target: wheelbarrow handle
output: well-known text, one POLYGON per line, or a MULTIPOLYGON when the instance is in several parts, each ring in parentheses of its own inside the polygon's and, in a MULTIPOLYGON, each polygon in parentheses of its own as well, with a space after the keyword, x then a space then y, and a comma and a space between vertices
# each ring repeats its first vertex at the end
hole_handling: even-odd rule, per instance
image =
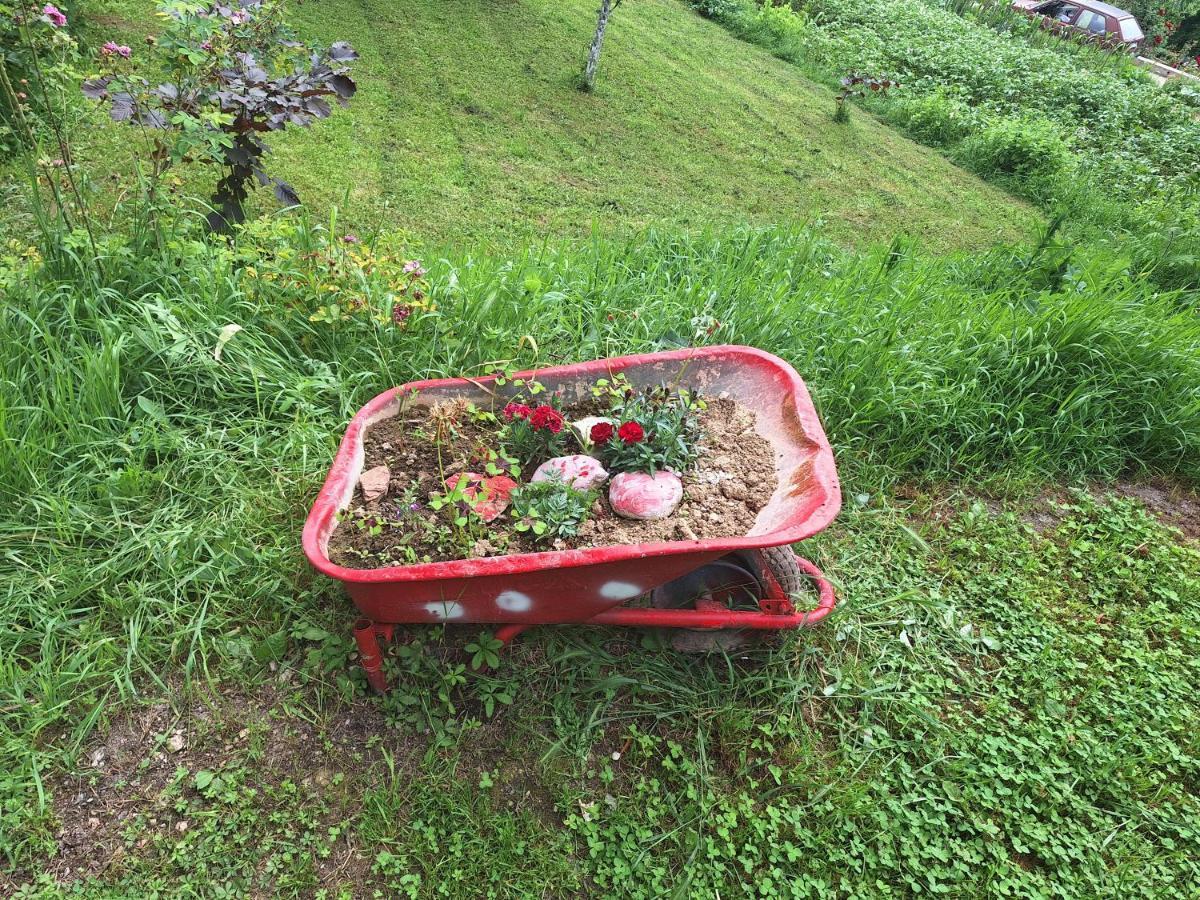
POLYGON ((801 618, 800 625, 809 626, 816 624, 831 613, 836 604, 836 597, 833 587, 819 567, 805 558, 795 554, 798 566, 817 586, 819 596, 817 606, 807 612, 795 614, 801 618))

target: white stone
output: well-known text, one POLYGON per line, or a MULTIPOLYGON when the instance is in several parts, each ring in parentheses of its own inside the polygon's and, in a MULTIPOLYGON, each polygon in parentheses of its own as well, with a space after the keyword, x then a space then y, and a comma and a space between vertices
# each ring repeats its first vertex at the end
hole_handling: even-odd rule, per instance
POLYGON ((606 417, 594 416, 591 416, 582 418, 571 423, 571 426, 576 433, 583 448, 589 448, 593 445, 590 436, 592 428, 597 424, 606 423, 616 427, 617 423, 614 419, 606 417))
POLYGON ((579 491, 587 491, 602 484, 608 478, 608 473, 597 460, 589 456, 578 454, 553 458, 540 465, 534 473, 531 480, 536 483, 557 478, 579 491))
POLYGON ((661 471, 652 476, 641 472, 621 473, 613 477, 609 490, 609 499, 614 511, 625 518, 648 520, 665 518, 671 515, 682 500, 683 486, 678 476, 671 472, 661 471))

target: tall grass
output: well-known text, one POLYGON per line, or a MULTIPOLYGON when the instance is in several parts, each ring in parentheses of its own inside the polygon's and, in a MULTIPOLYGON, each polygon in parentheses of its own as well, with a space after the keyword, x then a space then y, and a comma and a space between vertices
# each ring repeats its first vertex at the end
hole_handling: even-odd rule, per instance
MULTIPOLYGON (((300 524, 347 418, 358 405, 387 386, 413 379, 612 355, 689 343, 744 342, 781 354, 809 381, 851 490, 868 490, 900 477, 969 477, 996 473, 1108 477, 1131 468, 1196 474, 1200 466, 1200 325, 1185 293, 1163 293, 1106 249, 1070 254, 1048 241, 1034 252, 998 249, 982 256, 928 258, 901 241, 864 255, 848 254, 810 232, 783 229, 687 235, 650 231, 624 241, 596 240, 582 246, 537 246, 508 258, 468 253, 428 259, 438 311, 411 319, 406 331, 365 319, 332 325, 309 320, 316 301, 303 291, 267 297, 254 290, 247 266, 261 250, 173 239, 167 252, 119 252, 106 259, 103 288, 69 272, 86 259, 61 257, 55 268, 8 278, 0 315, 0 509, 0 623, 0 745, 8 761, 0 785, 22 817, 39 808, 40 734, 66 729, 74 738, 54 742, 69 754, 113 697, 134 698, 145 685, 189 680, 217 658, 225 674, 254 663, 295 623, 324 617, 335 595, 310 576, 297 547, 300 524), (215 358, 217 335, 230 323, 243 327, 215 358)), ((306 223, 290 237, 297 255, 323 245, 328 230, 306 223)), ((2 852, 18 856, 46 835, 25 827, 10 831, 2 852)))

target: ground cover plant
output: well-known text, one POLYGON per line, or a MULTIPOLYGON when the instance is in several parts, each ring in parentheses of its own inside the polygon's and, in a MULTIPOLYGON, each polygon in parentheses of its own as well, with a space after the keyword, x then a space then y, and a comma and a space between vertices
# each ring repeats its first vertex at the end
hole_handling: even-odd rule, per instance
MULTIPOLYGON (((6 259, 3 316, 5 434, 36 437, 4 443, 3 492, 15 499, 4 527, 10 571, 4 603, 4 726, 7 858, 26 865, 52 847, 55 819, 43 774, 72 758, 113 701, 156 693, 166 671, 180 689, 209 675, 248 677, 294 645, 306 621, 338 634, 345 602, 304 567, 294 538, 348 415, 386 386, 425 376, 489 371, 500 358, 519 368, 545 359, 534 347, 568 347, 573 358, 589 358, 691 342, 744 342, 780 353, 809 377, 852 498, 908 472, 924 477, 1004 472, 1114 476, 1134 465, 1194 473, 1200 454, 1200 327, 1178 294, 1163 293, 1105 253, 1076 256, 1069 277, 1055 277, 1058 257, 1037 261, 1003 252, 939 260, 896 247, 859 257, 805 232, 746 232, 688 237, 652 232, 627 242, 533 249, 516 258, 473 255, 428 264, 429 306, 396 323, 391 292, 367 283, 356 315, 328 322, 313 315, 316 298, 301 277, 260 279, 255 261, 281 266, 278 241, 285 236, 296 272, 342 238, 317 224, 285 219, 250 226, 233 247, 194 239, 182 258, 145 252, 114 257, 103 289, 70 272, 71 259, 22 254, 6 259)), ((330 656, 333 681, 349 678, 344 652, 330 656)))

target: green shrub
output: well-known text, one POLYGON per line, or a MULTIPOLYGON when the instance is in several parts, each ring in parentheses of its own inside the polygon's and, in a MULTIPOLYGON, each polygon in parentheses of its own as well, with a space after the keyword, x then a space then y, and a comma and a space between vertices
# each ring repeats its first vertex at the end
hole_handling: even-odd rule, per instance
POLYGON ((950 147, 959 143, 979 125, 979 116, 973 108, 954 98, 945 90, 936 90, 931 93, 912 96, 901 96, 893 100, 887 107, 888 119, 921 142, 934 147, 950 147))
POLYGON ((969 138, 963 148, 964 158, 974 170, 984 175, 1024 179, 1039 183, 1052 181, 1071 167, 1072 157, 1069 145, 1056 125, 1046 119, 1031 115, 1020 117, 1007 117, 994 119, 969 138))

